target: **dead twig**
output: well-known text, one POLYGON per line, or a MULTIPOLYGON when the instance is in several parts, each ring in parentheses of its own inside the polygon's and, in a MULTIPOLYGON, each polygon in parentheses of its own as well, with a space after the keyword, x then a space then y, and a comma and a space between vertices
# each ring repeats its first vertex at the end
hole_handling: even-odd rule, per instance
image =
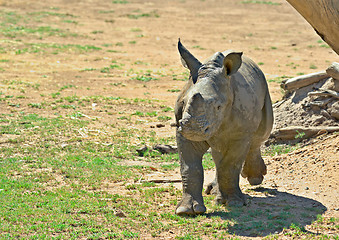
POLYGON ((323 96, 327 97, 328 96, 333 97, 339 99, 339 93, 335 91, 326 89, 327 90, 321 89, 319 89, 319 91, 310 92, 309 91, 308 96, 323 96))
POLYGON ((182 182, 182 180, 180 179, 151 179, 147 180, 143 180, 139 181, 142 183, 143 182, 160 183, 175 183, 182 182))

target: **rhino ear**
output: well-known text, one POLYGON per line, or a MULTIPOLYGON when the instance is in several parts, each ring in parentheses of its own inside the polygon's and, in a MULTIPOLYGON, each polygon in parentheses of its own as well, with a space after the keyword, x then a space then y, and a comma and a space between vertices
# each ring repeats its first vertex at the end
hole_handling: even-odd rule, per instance
POLYGON ((197 80, 198 75, 198 71, 201 65, 202 65, 200 61, 195 58, 181 43, 179 38, 178 44, 178 48, 183 66, 189 69, 192 77, 193 82, 195 83, 197 80))
POLYGON ((242 63, 242 52, 230 52, 224 57, 223 64, 227 77, 237 72, 240 67, 242 63))

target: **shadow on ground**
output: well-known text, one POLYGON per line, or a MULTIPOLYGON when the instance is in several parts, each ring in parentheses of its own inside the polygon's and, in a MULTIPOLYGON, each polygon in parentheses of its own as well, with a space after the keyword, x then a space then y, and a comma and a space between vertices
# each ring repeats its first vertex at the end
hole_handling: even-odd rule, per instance
POLYGON ((323 213, 328 209, 322 204, 315 200, 272 189, 259 187, 254 189, 249 190, 250 196, 248 196, 248 203, 245 207, 235 208, 228 207, 223 211, 215 211, 206 215, 211 218, 220 217, 222 220, 229 221, 228 230, 229 233, 241 236, 265 236, 281 232, 285 228, 293 228, 297 230, 307 232, 304 228, 305 226, 310 224, 317 219, 317 215, 323 213))

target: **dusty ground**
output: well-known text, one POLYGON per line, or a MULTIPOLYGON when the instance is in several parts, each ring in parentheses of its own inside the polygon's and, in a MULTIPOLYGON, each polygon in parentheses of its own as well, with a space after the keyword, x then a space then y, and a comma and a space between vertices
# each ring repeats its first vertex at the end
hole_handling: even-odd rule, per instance
MULTIPOLYGON (((0 53, 0 59, 10 60, 1 62, 0 89, 5 95, 20 94, 20 88, 14 89, 8 88, 8 81, 24 82, 32 86, 39 84, 38 90, 33 87, 25 91, 25 98, 18 98, 19 110, 0 101, 1 112, 6 113, 19 111, 34 112, 44 115, 53 115, 57 112, 29 107, 28 103, 37 103, 43 101, 45 96, 58 91, 63 86, 75 84, 76 88, 64 89, 65 94, 82 96, 93 95, 148 99, 159 99, 162 104, 174 107, 177 92, 184 84, 187 73, 181 65, 176 47, 179 36, 185 46, 202 61, 215 52, 231 48, 242 51, 258 63, 267 77, 273 102, 282 98, 279 82, 282 78, 326 69, 334 61, 338 61, 338 56, 322 42, 313 30, 294 9, 282 0, 272 1, 281 5, 261 4, 246 4, 239 0, 178 0, 174 1, 156 0, 145 1, 139 0, 129 0, 127 4, 121 4, 108 1, 82 0, 23 1, 15 0, 10 1, 0 0, 0 11, 7 12, 14 11, 23 15, 35 12, 53 12, 68 14, 65 18, 74 22, 62 21, 63 17, 49 14, 38 21, 27 20, 27 25, 38 26, 48 25, 77 35, 66 36, 30 34, 13 38, 1 35, 0 46, 7 51, 0 53), (103 49, 77 53, 63 52, 54 55, 48 48, 45 53, 29 54, 16 54, 19 49, 23 50, 30 43, 46 43, 92 45, 103 49), (132 79, 146 73, 148 69, 153 80, 145 82, 132 79), (107 72, 98 70, 111 66, 112 62, 120 66, 107 72)), ((289 154, 275 157, 267 157, 268 172, 262 188, 274 188, 277 192, 271 192, 271 196, 285 196, 291 203, 301 207, 307 205, 324 209, 326 217, 339 217, 338 192, 339 134, 319 136, 308 145, 289 154)), ((82 110, 84 114, 101 117, 103 122, 122 125, 127 123, 117 120, 119 111, 135 112, 117 104, 109 117, 104 111, 95 111, 93 107, 82 110)), ((174 136, 174 130, 167 121, 164 128, 154 129, 159 136, 174 136)), ((264 193, 254 191, 251 195, 255 204, 255 193, 262 197, 264 193)), ((150 129, 150 124, 138 125, 150 129)))

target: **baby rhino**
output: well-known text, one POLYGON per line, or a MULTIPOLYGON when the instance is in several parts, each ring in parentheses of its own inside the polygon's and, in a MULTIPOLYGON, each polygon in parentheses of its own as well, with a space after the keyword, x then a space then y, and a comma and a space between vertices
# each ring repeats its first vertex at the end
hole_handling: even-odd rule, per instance
POLYGON ((228 51, 216 53, 204 63, 199 62, 179 41, 178 46, 183 65, 191 71, 189 80, 178 97, 175 110, 177 129, 176 134, 181 166, 181 171, 183 186, 183 196, 176 209, 176 214, 180 215, 191 214, 201 214, 207 211, 202 198, 203 178, 202 156, 211 147, 212 156, 216 166, 216 173, 215 180, 207 186, 206 194, 216 193, 216 202, 221 204, 238 205, 245 205, 245 199, 239 187, 239 175, 246 177, 251 185, 257 185, 261 183, 266 172, 266 167, 260 152, 260 146, 268 137, 272 128, 273 116, 271 101, 266 81, 263 73, 255 63, 240 52, 228 51))

